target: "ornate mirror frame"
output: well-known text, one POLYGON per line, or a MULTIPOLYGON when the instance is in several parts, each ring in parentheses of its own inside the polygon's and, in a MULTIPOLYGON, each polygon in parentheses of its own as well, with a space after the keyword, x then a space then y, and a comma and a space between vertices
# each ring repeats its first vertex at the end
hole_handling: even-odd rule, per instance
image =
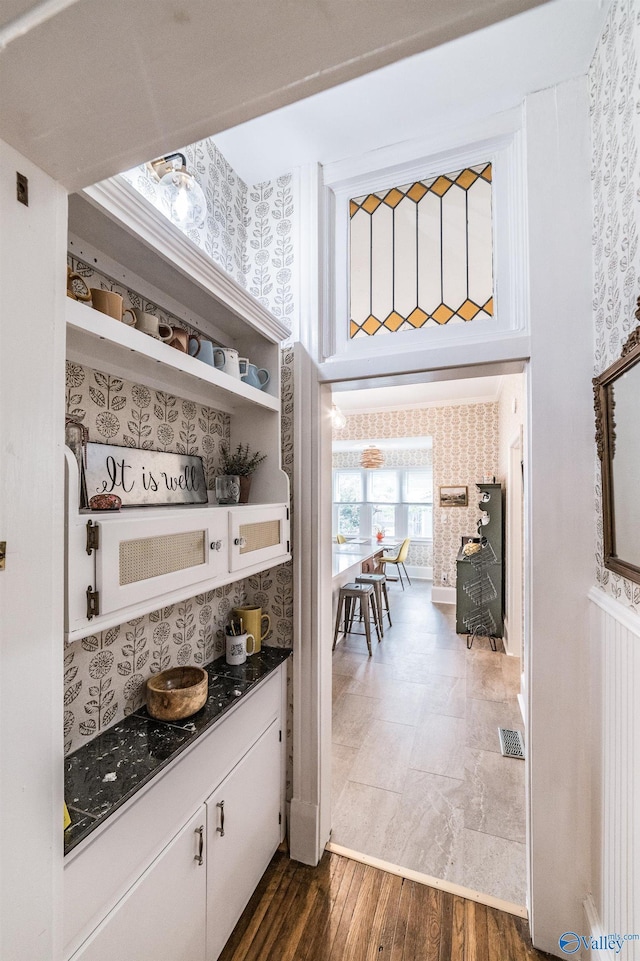
MULTIPOLYGON (((615 402, 613 387, 615 382, 640 362, 640 325, 629 336, 622 349, 620 358, 597 377, 593 378, 594 401, 596 420, 596 441, 597 451, 601 464, 604 553, 603 561, 605 568, 623 576, 636 583, 640 583, 640 566, 618 556, 616 552, 616 517, 613 481, 613 461, 616 443, 615 402)), ((640 321, 640 298, 638 298, 638 308, 635 313, 636 318, 640 321)))

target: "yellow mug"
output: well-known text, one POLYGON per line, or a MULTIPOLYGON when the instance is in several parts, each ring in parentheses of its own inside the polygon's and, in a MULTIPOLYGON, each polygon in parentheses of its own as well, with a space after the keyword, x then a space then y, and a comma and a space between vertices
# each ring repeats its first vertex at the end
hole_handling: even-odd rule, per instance
POLYGON ((258 606, 248 605, 247 606, 234 608, 234 613, 237 617, 242 619, 242 630, 253 635, 255 642, 255 649, 254 653, 261 650, 261 643, 266 637, 270 629, 270 619, 268 614, 262 614, 262 608, 258 606))

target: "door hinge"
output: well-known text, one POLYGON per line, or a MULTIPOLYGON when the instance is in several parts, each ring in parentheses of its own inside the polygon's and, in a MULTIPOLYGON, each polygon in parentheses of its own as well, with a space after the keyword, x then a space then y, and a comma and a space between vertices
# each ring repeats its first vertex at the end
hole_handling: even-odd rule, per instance
POLYGON ((290 510, 288 506, 286 509, 286 516, 287 522, 290 518, 290 510))
POLYGON ((99 525, 94 523, 90 518, 87 522, 86 553, 91 556, 92 550, 99 550, 99 525))
POLYGON ((87 604, 87 609, 86 616, 88 620, 100 614, 100 595, 99 591, 93 591, 90 584, 86 590, 87 604))
POLYGON ((282 742, 282 732, 283 731, 279 730, 279 742, 282 742))
POLYGON ((290 553, 290 542, 291 541, 287 540, 287 547, 286 552, 289 553, 290 553))
POLYGON ((278 822, 280 826, 282 822, 282 815, 280 811, 279 813, 278 818, 278 822))

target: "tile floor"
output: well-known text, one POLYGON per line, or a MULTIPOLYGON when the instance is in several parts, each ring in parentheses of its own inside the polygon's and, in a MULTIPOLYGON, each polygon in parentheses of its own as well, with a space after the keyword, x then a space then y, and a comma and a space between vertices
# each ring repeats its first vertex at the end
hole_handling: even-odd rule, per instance
POLYGON ((403 593, 398 582, 389 586, 393 628, 386 628, 382 643, 373 640, 373 656, 368 658, 364 636, 350 635, 340 640, 333 656, 333 843, 524 906, 525 902, 525 849, 524 762, 501 756, 497 726, 524 730, 516 697, 519 686, 519 663, 502 652, 492 653, 486 641, 477 641, 469 652, 464 639, 455 633, 455 607, 431 604, 431 583, 416 580, 403 593))

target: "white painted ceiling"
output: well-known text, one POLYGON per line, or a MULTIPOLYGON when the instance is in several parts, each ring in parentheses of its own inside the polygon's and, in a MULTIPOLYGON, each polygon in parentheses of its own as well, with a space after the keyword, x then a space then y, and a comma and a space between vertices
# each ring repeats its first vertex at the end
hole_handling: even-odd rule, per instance
POLYGON ((214 140, 232 166, 249 185, 269 179, 304 163, 326 164, 395 143, 428 137, 428 130, 466 122, 520 105, 527 94, 587 72, 611 0, 555 0, 511 18, 421 53, 262 116, 217 135, 214 140))
MULTIPOLYGON (((4 0, 0 6, 0 136, 72 191, 152 158, 381 67, 537 6, 545 0, 260 0, 39 0, 4 0)), ((481 50, 470 74, 479 79, 488 67, 481 50)), ((441 77, 443 89, 450 80, 441 77)))
POLYGON ((343 413, 391 409, 405 409, 417 406, 441 406, 453 403, 478 403, 495 402, 498 398, 502 384, 510 378, 523 376, 517 374, 492 377, 478 377, 399 386, 340 391, 333 393, 333 401, 343 413))

